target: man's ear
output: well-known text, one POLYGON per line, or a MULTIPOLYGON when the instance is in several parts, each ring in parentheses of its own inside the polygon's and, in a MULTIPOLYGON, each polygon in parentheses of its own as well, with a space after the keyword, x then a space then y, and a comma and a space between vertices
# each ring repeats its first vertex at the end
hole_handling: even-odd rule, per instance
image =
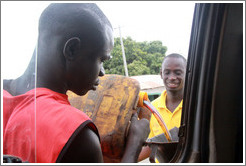
POLYGON ((81 43, 79 38, 77 37, 73 37, 68 40, 66 42, 63 49, 63 54, 67 60, 74 60, 77 56, 79 52, 80 47, 80 43, 81 43))
POLYGON ((160 75, 163 80, 162 73, 162 68, 160 68, 160 75))

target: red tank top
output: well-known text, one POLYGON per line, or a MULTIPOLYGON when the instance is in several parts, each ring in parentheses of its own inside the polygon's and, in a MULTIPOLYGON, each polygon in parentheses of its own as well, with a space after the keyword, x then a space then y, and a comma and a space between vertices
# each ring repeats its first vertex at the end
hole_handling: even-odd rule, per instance
POLYGON ((71 106, 68 100, 68 96, 63 94, 58 93, 45 88, 36 88, 22 95, 17 96, 13 96, 3 89, 3 154, 13 155, 22 158, 23 161, 43 163, 54 163, 59 155, 63 147, 77 128, 81 125, 89 125, 97 134, 97 130, 95 126, 87 115, 81 111, 71 106))

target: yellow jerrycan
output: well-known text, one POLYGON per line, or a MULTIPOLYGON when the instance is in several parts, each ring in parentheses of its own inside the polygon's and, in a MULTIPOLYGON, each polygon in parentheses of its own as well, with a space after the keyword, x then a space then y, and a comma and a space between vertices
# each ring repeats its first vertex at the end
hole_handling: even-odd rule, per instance
POLYGON ((123 155, 125 149, 126 135, 129 122, 134 110, 136 110, 138 102, 140 87, 139 83, 137 80, 127 77, 119 75, 106 75, 100 78, 100 83, 96 91, 89 91, 85 96, 79 96, 75 94, 70 91, 67 92, 68 98, 72 106, 86 113, 92 120, 94 122, 98 129, 101 140, 101 144, 104 160, 104 162, 112 163, 115 162, 120 162, 123 155))

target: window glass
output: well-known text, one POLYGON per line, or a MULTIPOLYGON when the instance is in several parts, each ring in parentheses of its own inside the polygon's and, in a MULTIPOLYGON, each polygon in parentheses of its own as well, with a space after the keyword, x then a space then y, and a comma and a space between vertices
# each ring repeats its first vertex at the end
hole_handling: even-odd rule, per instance
MULTIPOLYGON (((1 4, 1 77, 3 93, 2 94, 3 101, 2 105, 2 122, 3 154, 12 154, 21 157, 23 161, 37 162, 37 143, 36 119, 38 118, 36 112, 37 107, 35 102, 36 98, 36 79, 37 77, 36 66, 31 66, 34 72, 26 70, 31 61, 37 61, 36 56, 40 55, 36 50, 38 46, 37 40, 38 36, 38 23, 41 12, 52 2, 47 1, 43 2, 39 1, 35 2, 21 1, 23 2, 11 1, 3 1, 1 4), (28 80, 23 80, 21 76, 28 75, 28 80), (15 138, 18 134, 18 139, 15 138)), ((148 89, 140 89, 148 91, 149 97, 151 101, 157 98, 165 89, 159 71, 161 63, 151 65, 146 62, 136 61, 143 56, 151 55, 146 51, 147 47, 140 48, 141 45, 155 41, 160 41, 161 45, 167 49, 161 53, 155 52, 156 58, 162 58, 154 62, 161 62, 164 56, 173 53, 178 53, 187 58, 194 7, 195 2, 154 2, 146 1, 132 2, 120 1, 122 2, 98 1, 97 4, 105 14, 111 22, 114 30, 115 46, 120 45, 125 47, 116 47, 112 54, 118 49, 121 55, 122 48, 125 49, 126 61, 136 62, 132 64, 126 63, 130 77, 138 75, 135 67, 142 65, 140 68, 144 71, 142 75, 155 75, 158 80, 149 79, 149 85, 148 89), (129 57, 134 53, 130 51, 131 42, 137 44, 132 46, 134 51, 139 53, 140 57, 129 57), (125 43, 120 43, 119 37, 122 37, 125 43), (150 65, 154 66, 155 70, 149 69, 150 65)), ((122 67, 122 72, 125 76, 125 68, 122 67)), ((109 71, 106 67, 106 75, 109 71)), ((117 71, 113 74, 118 74, 117 71)))

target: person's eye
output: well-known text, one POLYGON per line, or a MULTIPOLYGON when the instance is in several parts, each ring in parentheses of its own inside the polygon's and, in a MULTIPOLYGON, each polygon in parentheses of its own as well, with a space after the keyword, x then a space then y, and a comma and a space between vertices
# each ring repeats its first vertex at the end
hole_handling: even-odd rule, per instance
POLYGON ((168 71, 164 71, 164 74, 167 75, 171 72, 168 71))
POLYGON ((113 57, 111 56, 105 56, 107 57, 104 56, 102 57, 100 58, 102 59, 100 59, 102 63, 106 61, 111 59, 113 57))
POLYGON ((106 59, 103 57, 100 59, 101 63, 105 62, 106 59))
POLYGON ((175 75, 181 75, 183 73, 179 71, 174 72, 177 74, 175 75))

